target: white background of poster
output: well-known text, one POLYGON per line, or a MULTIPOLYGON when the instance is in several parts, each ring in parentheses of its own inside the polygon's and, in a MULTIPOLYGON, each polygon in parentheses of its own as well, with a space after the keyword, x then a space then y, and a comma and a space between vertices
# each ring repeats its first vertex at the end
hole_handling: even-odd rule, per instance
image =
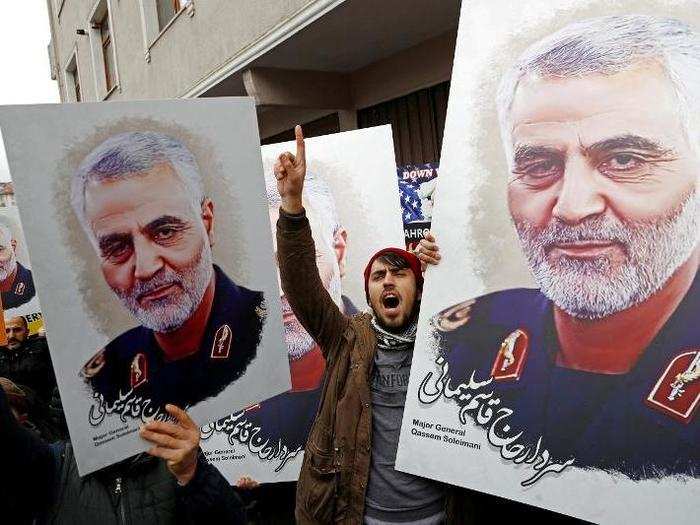
MULTIPOLYGON (((343 284, 343 293, 351 298, 354 304, 361 310, 366 307, 363 273, 367 261, 378 250, 388 246, 403 247, 403 231, 396 176, 396 167, 391 126, 385 125, 306 139, 307 172, 320 174, 329 185, 335 198, 341 223, 348 231, 348 245, 345 280, 343 284)), ((265 171, 271 171, 279 154, 286 151, 295 153, 296 147, 294 141, 262 146, 263 163, 265 171)))
POLYGON ((679 18, 700 29, 700 3, 696 1, 676 1, 530 0, 526 2, 481 0, 463 2, 456 50, 432 227, 443 256, 440 265, 428 270, 397 461, 400 470, 506 497, 597 522, 614 523, 695 523, 697 519, 696 505, 700 498, 700 480, 696 479, 683 483, 670 478, 633 482, 623 476, 570 468, 558 476, 546 476, 528 489, 521 489, 519 483, 532 474, 528 465, 515 466, 501 458, 488 444, 484 430, 469 421, 465 427, 459 423, 457 405, 441 400, 431 405, 421 405, 416 398, 419 384, 427 374, 437 372, 429 336, 428 320, 445 307, 494 291, 517 287, 534 287, 507 210, 506 197, 507 169, 499 132, 494 98, 497 84, 505 70, 528 45, 574 21, 604 15, 636 13, 679 18), (441 442, 412 435, 414 418, 444 426, 467 429, 467 440, 481 446, 480 450, 441 442))
POLYGON ((141 420, 127 418, 127 434, 95 449, 92 437, 124 427, 116 415, 109 416, 98 429, 88 425, 88 411, 92 404, 89 391, 78 375, 82 365, 112 338, 137 325, 113 295, 101 275, 96 256, 69 205, 70 176, 83 155, 109 135, 129 130, 150 129, 177 135, 197 158, 206 193, 215 203, 215 240, 212 258, 232 280, 250 289, 263 291, 267 306, 267 318, 256 356, 243 375, 215 397, 191 407, 190 415, 200 425, 290 388, 286 348, 283 341, 279 297, 260 156, 258 131, 252 99, 242 98, 91 104, 73 104, 4 107, 0 111, 0 119, 9 165, 32 258, 34 277, 42 302, 48 341, 81 476, 150 447, 135 431, 141 420))
MULTIPOLYGON (((372 254, 386 246, 403 246, 403 233, 391 126, 387 125, 306 139, 307 171, 318 175, 330 186, 337 205, 341 225, 348 231, 346 273, 342 282, 343 294, 349 297, 359 310, 366 308, 363 274, 364 266, 372 254)), ((250 452, 247 446, 233 439, 234 444, 230 445, 226 434, 218 431, 200 445, 214 459, 214 452, 230 459, 214 463, 232 484, 243 475, 251 476, 261 483, 297 480, 303 457, 303 451, 291 460, 278 472, 273 472, 281 462, 276 458, 265 462, 250 452)), ((277 157, 284 151, 297 152, 294 141, 262 146, 264 170, 271 173, 277 157)))

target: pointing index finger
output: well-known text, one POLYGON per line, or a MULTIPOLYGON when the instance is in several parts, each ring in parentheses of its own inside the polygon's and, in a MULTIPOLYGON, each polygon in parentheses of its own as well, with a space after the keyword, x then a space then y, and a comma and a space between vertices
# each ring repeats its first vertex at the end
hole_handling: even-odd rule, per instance
POLYGON ((305 164, 305 145, 303 133, 301 126, 297 125, 295 128, 296 150, 296 155, 297 159, 300 163, 305 164))

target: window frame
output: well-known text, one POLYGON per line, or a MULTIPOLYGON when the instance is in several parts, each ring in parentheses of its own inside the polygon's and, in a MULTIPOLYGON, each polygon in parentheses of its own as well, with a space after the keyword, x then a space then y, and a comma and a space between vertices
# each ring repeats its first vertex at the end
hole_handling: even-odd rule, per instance
POLYGON ((142 33, 144 45, 144 57, 146 62, 149 63, 151 59, 150 51, 163 36, 177 21, 185 12, 189 17, 193 17, 195 12, 195 0, 165 0, 173 3, 173 9, 176 3, 179 7, 167 23, 160 27, 157 0, 139 0, 139 4, 141 16, 142 33))
POLYGON ((112 61, 114 61, 114 51, 112 32, 109 17, 109 13, 106 13, 99 23, 100 27, 100 41, 102 50, 105 80, 107 92, 110 92, 116 83, 116 75, 113 82, 110 73, 115 73, 110 66, 110 62, 108 59, 108 53, 112 52, 112 61))
POLYGON ((187 2, 179 0, 154 0, 156 5, 156 14, 158 11, 157 5, 159 1, 163 2, 168 2, 172 7, 173 13, 169 20, 161 26, 161 22, 160 18, 157 14, 157 25, 159 33, 167 29, 171 23, 187 6, 187 2))
POLYGON ((63 68, 63 75, 66 98, 68 102, 81 102, 85 101, 83 85, 82 79, 80 73, 80 69, 78 62, 78 50, 76 45, 73 49, 68 60, 63 68), (80 94, 80 99, 78 99, 78 89, 80 94))
POLYGON ((106 100, 116 91, 121 91, 119 71, 115 33, 114 19, 112 15, 112 0, 97 0, 93 6, 88 19, 89 34, 96 96, 97 100, 106 100), (106 53, 111 50, 111 64, 113 64, 113 76, 114 84, 110 85, 107 75, 109 70, 106 53), (103 27, 105 20, 109 31, 109 38, 106 44, 103 38, 103 27))

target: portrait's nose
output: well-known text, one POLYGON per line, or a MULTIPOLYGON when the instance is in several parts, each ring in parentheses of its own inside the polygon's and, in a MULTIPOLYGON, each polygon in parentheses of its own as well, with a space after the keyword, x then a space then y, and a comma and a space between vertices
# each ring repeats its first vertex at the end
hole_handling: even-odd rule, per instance
POLYGON ((570 224, 576 224, 590 217, 602 214, 606 210, 607 204, 600 187, 600 182, 594 169, 587 165, 584 159, 572 159, 567 164, 566 169, 552 214, 563 222, 570 224))
POLYGON ((163 267, 164 263, 162 258, 155 247, 144 238, 138 238, 134 240, 134 254, 135 260, 134 277, 139 280, 147 280, 151 278, 163 267))

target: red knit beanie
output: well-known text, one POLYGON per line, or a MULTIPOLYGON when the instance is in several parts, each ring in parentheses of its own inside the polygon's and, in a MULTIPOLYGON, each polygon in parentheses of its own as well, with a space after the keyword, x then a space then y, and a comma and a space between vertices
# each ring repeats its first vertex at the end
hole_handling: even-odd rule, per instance
POLYGON ((364 284, 367 301, 369 302, 368 284, 372 265, 375 260, 389 253, 395 254, 405 260, 408 264, 415 277, 417 290, 421 290, 423 285, 423 278, 420 261, 414 254, 399 248, 389 247, 376 252, 370 259, 364 271, 364 284))

